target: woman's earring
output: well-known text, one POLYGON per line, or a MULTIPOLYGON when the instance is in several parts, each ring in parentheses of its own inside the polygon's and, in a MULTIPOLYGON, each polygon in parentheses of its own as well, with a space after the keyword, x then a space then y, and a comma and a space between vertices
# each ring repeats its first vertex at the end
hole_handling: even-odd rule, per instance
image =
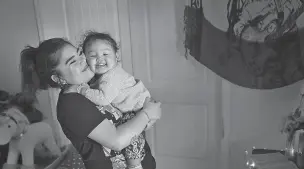
POLYGON ((59 79, 59 84, 61 88, 62 88, 67 85, 67 84, 66 80, 62 79, 59 79))

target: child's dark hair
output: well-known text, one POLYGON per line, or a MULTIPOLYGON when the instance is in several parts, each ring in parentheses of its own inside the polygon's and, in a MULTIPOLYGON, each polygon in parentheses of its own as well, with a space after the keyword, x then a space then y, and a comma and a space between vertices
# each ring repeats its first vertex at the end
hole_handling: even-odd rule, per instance
POLYGON ((54 69, 59 65, 59 60, 56 56, 57 52, 61 50, 64 46, 69 45, 73 45, 68 41, 62 38, 52 38, 41 42, 37 48, 29 46, 27 46, 22 50, 21 54, 20 63, 20 67, 22 75, 22 90, 31 93, 36 94, 36 91, 40 89, 45 90, 49 87, 59 87, 59 85, 52 80, 51 76, 55 74, 60 74, 54 69))
POLYGON ((93 42, 97 40, 107 41, 111 46, 116 53, 119 49, 119 48, 116 41, 108 34, 106 33, 102 33, 94 31, 89 31, 84 34, 83 42, 81 46, 84 54, 87 46, 88 47, 93 42))

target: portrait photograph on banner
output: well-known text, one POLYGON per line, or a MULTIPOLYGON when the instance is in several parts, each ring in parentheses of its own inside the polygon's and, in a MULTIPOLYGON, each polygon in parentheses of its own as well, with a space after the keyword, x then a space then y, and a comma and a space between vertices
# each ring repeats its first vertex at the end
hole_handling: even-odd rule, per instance
POLYGON ((210 3, 206 3, 201 0, 191 0, 191 3, 185 6, 184 13, 185 35, 185 39, 184 43, 187 57, 191 56, 204 65, 222 77, 234 84, 244 87, 256 89, 272 89, 287 86, 296 82, 304 78, 303 45, 303 29, 304 21, 303 14, 304 10, 303 5, 303 1, 299 0, 238 0, 216 1, 210 3), (225 23, 225 27, 217 27, 214 23, 214 18, 225 15, 227 17, 220 21, 225 23), (213 17, 206 17, 206 10, 218 13, 213 17), (225 6, 227 8, 220 8, 225 6))

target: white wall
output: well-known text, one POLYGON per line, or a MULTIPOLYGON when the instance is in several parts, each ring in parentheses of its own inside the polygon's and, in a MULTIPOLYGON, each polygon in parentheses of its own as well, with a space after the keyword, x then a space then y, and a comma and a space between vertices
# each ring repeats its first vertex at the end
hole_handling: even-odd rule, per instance
MULTIPOLYGON (((223 86, 222 90, 223 104, 222 111, 224 119, 225 141, 224 145, 228 154, 229 158, 222 168, 237 169, 243 169, 245 164, 244 153, 245 150, 250 150, 254 146, 257 148, 274 148, 279 149, 285 147, 285 136, 279 132, 282 118, 292 111, 298 105, 300 88, 302 81, 292 85, 278 89, 272 90, 254 90, 241 87, 230 83, 223 79, 223 86)), ((215 26, 224 31, 227 29, 228 25, 226 17, 226 7, 228 0, 203 0, 204 13, 206 18, 215 26)), ((303 21, 303 16, 299 19, 303 21)))
POLYGON ((273 133, 278 133, 282 118, 290 112, 297 106, 298 102, 301 82, 282 88, 273 90, 262 91, 246 89, 235 85, 231 85, 231 92, 232 94, 230 102, 231 102, 231 131, 230 136, 232 140, 237 140, 249 138, 255 136, 265 135, 273 133))
POLYGON ((224 130, 230 133, 228 135, 229 157, 229 169, 243 169, 245 166, 245 150, 251 150, 252 147, 260 148, 279 149, 284 149, 286 136, 279 132, 282 122, 282 118, 295 109, 299 102, 299 93, 302 81, 297 83, 283 88, 273 90, 263 91, 253 90, 240 87, 235 85, 229 84, 230 88, 229 89, 231 93, 229 103, 230 109, 223 110, 224 116, 229 116, 229 118, 224 118, 225 123, 229 123, 224 130))
MULTIPOLYGON (((19 69, 19 65, 20 53, 23 48, 27 45, 32 45, 36 47, 38 44, 38 33, 36 21, 35 17, 34 4, 33 0, 1 0, 0 3, 0 89, 7 91, 13 94, 21 91, 21 75, 19 69)), ((51 113, 48 96, 47 92, 40 92, 38 96, 39 102, 38 108, 44 113, 46 117, 50 117, 51 113)))
POLYGON ((32 0, 1 0, 0 3, 0 60, 1 58, 0 67, 0 88, 12 92, 19 92, 21 89, 21 77, 19 71, 19 57, 21 49, 27 44, 36 45, 38 41, 38 37, 35 18, 33 4, 32 0))

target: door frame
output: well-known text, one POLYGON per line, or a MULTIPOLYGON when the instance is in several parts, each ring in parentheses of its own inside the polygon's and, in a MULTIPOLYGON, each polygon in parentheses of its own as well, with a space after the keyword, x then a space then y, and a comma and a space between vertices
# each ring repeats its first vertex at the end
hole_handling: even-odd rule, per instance
MULTIPOLYGON (((69 39, 69 31, 66 13, 66 0, 33 0, 37 25, 39 41, 42 41, 54 37, 64 37, 69 39), (56 29, 52 29, 51 25, 56 25, 56 29), (54 15, 58 15, 62 17, 54 17, 54 15)), ((220 157, 220 169, 229 169, 230 136, 230 132, 231 126, 230 122, 231 112, 231 83, 219 77, 218 76, 217 84, 219 91, 219 98, 221 103, 219 108, 223 121, 223 136, 221 140, 221 144, 219 149, 220 157)), ((117 5, 119 33, 120 39, 120 44, 125 44, 121 46, 121 51, 123 66, 127 71, 133 74, 132 52, 131 47, 132 38, 130 32, 130 18, 129 1, 127 0, 125 1, 115 0, 117 5)), ((49 89, 48 92, 52 115, 53 120, 58 123, 57 118, 56 108, 58 96, 60 90, 54 89, 49 89)), ((153 129, 147 132, 147 139, 151 147, 152 154, 155 155, 155 131, 153 129)), ((61 131, 61 126, 56 125, 55 132, 61 144, 68 144, 69 142, 65 136, 61 131)), ((145 17, 149 17, 147 11, 145 17)), ((190 0, 185 0, 185 5, 188 1, 190 0)))

